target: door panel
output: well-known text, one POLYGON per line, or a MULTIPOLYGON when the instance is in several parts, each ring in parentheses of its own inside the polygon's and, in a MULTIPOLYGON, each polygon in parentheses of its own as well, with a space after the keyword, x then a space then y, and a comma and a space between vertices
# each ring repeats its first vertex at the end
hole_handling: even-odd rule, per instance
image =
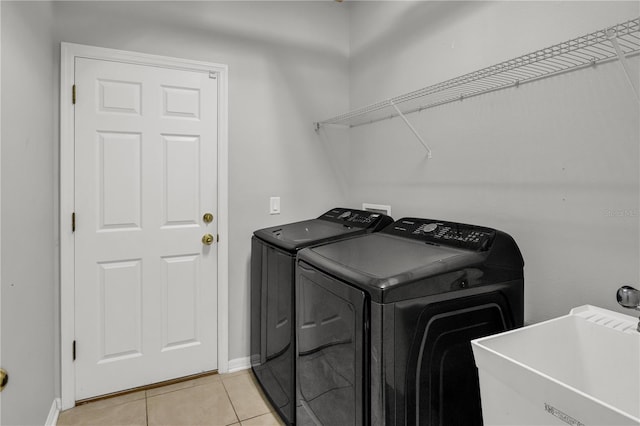
POLYGON ((198 337, 198 319, 199 309, 198 298, 200 283, 198 271, 200 267, 200 258, 198 254, 163 258, 163 269, 162 274, 163 296, 162 310, 163 330, 162 351, 179 349, 185 347, 199 344, 198 337))
POLYGON ((163 115, 166 117, 174 117, 191 118, 196 120, 200 118, 200 90, 187 87, 162 86, 163 94, 163 115))
POLYGON ((200 216, 200 160, 199 156, 200 150, 200 139, 194 136, 162 135, 163 148, 164 176, 163 188, 164 192, 163 197, 164 227, 187 225, 198 227, 198 216, 200 216))
POLYGON ((78 96, 75 108, 75 208, 76 214, 75 251, 75 331, 77 344, 76 375, 76 400, 210 370, 217 369, 217 247, 201 243, 203 234, 217 234, 216 220, 208 224, 203 221, 203 213, 211 213, 217 218, 217 80, 207 73, 80 58, 76 58, 75 73, 78 96))
POLYGON ((98 322, 100 340, 100 357, 97 363, 111 362, 123 358, 142 356, 141 325, 142 314, 141 297, 142 284, 141 279, 142 266, 141 259, 128 261, 102 263, 98 263, 99 275, 99 310, 100 314, 98 322))
POLYGON ((141 83, 137 82, 108 80, 97 78, 97 83, 99 92, 98 99, 98 110, 103 113, 112 113, 141 115, 141 83))
POLYGON ((127 228, 141 228, 141 191, 142 171, 140 162, 141 156, 141 143, 142 135, 138 133, 114 133, 97 131, 98 142, 98 183, 99 187, 98 198, 98 210, 100 215, 99 230, 123 230, 127 228))

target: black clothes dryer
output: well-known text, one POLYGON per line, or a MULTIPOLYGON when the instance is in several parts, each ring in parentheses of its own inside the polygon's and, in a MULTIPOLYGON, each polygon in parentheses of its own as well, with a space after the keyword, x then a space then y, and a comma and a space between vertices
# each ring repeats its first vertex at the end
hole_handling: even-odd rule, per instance
POLYGON ((297 311, 297 424, 348 425, 418 425, 469 426, 482 424, 478 378, 470 343, 472 339, 523 325, 523 259, 514 239, 501 231, 477 226, 426 219, 404 218, 390 225, 380 232, 299 251, 296 272, 297 311))
POLYGON ((381 229, 394 221, 388 216, 373 212, 341 208, 335 208, 314 219, 262 229, 254 232, 252 239, 251 264, 251 333, 250 344, 252 369, 262 388, 285 422, 295 423, 295 356, 294 345, 295 339, 294 286, 296 253, 302 248, 356 236, 381 229))

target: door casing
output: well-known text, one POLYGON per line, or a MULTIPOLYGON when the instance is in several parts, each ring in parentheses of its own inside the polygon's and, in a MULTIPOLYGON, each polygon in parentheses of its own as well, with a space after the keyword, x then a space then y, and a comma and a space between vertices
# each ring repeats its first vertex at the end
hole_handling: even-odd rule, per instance
POLYGON ((61 392, 62 410, 75 406, 75 371, 73 363, 73 350, 75 317, 74 306, 74 275, 75 265, 74 254, 75 246, 74 237, 71 227, 71 218, 74 211, 74 107, 72 101, 72 87, 74 83, 74 63, 76 57, 80 57, 185 70, 217 73, 219 81, 218 156, 218 233, 220 237, 218 244, 218 372, 223 373, 228 371, 228 65, 218 64, 112 49, 62 42, 61 46, 60 103, 60 287, 61 339, 60 343, 61 369, 61 392))
MULTIPOLYGON (((0 305, 0 349, 1 347, 1 317, 2 319, 1 310, 1 302, 0 305)), ((2 421, 1 409, 2 405, 2 398, 0 394, 0 424, 2 421)), ((2 116, 0 107, 0 146, 2 146, 1 141, 1 118, 2 116)), ((2 291, 1 280, 0 281, 0 303, 2 299, 1 294, 2 291)), ((2 55, 0 50, 0 71, 1 67, 2 60, 1 59, 2 55)), ((2 6, 0 3, 0 23, 1 21, 1 14, 2 6)), ((1 361, 1 349, 0 352, 0 367, 2 366, 1 361)), ((0 35, 0 47, 1 45, 1 37, 0 35)), ((1 70, 0 72, 0 82, 1 80, 1 70)), ((0 202, 0 212, 1 210, 1 201, 0 202)), ((1 93, 1 87, 0 90, 1 93)), ((1 46, 0 49, 1 51, 1 46)), ((1 95, 0 98, 1 100, 1 95)), ((0 199, 1 200, 1 195, 0 199)), ((1 237, 0 240, 1 242, 1 237)), ((1 260, 1 255, 0 258, 1 260)))

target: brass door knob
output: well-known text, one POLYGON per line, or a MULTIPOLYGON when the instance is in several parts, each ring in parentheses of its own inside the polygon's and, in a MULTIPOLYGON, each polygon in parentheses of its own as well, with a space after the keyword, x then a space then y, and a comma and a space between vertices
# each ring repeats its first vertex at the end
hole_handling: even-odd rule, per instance
POLYGON ((210 224, 213 220, 214 219, 213 214, 209 213, 205 213, 203 216, 203 221, 208 224, 209 222, 210 224))
POLYGON ((202 243, 205 245, 210 245, 212 244, 214 240, 214 236, 210 234, 205 234, 202 238, 202 243))
POLYGON ((7 372, 3 369, 0 369, 0 393, 5 388, 8 382, 9 377, 7 372))

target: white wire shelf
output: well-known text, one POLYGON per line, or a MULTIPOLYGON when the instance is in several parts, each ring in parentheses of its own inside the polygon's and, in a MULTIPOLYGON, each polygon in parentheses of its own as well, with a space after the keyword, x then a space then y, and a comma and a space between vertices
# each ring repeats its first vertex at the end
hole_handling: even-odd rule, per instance
POLYGON ((430 154, 430 150, 416 131, 409 123, 404 115, 509 87, 515 87, 525 83, 619 58, 622 64, 628 81, 638 97, 637 76, 633 77, 625 59, 640 52, 640 17, 583 36, 536 51, 507 61, 402 95, 366 106, 313 124, 317 130, 326 125, 336 125, 355 127, 401 116, 430 154))

